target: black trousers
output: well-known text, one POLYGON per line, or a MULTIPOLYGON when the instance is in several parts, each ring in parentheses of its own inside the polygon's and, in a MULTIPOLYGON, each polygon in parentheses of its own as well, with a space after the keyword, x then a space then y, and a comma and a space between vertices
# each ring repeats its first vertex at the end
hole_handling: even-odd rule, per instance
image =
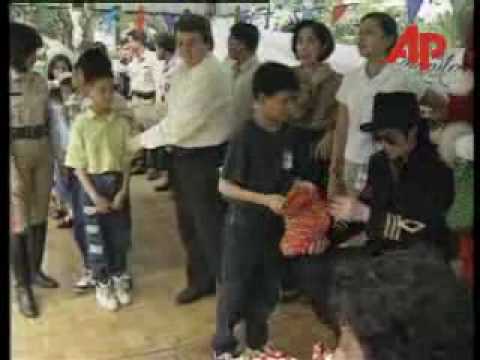
POLYGON ((204 290, 212 287, 218 278, 221 254, 221 230, 223 223, 223 202, 218 191, 219 172, 218 167, 221 163, 223 146, 210 147, 190 149, 174 148, 171 154, 170 180, 172 185, 176 206, 177 221, 181 240, 186 251, 187 271, 187 280, 188 286, 204 290))
POLYGON ((233 211, 227 215, 224 237, 225 244, 222 268, 222 283, 218 298, 217 308, 216 331, 212 344, 215 353, 234 352, 238 343, 233 333, 235 325, 241 320, 245 320, 247 346, 253 349, 261 349, 266 343, 268 339, 268 319, 276 304, 279 297, 281 271, 280 256, 278 245, 283 229, 283 225, 280 218, 273 219, 273 214, 253 223, 244 219, 236 220, 233 211))
POLYGON ((148 168, 160 170, 168 170, 170 165, 170 155, 167 151, 165 147, 158 147, 158 148, 146 150, 145 153, 145 157, 146 167, 148 168))

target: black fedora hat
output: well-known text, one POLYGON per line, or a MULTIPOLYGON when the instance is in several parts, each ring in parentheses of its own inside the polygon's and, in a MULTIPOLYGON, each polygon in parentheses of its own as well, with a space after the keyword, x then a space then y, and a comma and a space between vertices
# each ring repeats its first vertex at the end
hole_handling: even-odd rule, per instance
POLYGON ((375 95, 374 100, 372 122, 362 124, 360 127, 361 131, 370 132, 382 129, 397 129, 407 132, 410 127, 418 123, 420 118, 420 111, 418 101, 416 95, 410 92, 392 92, 388 93, 379 93, 375 95))

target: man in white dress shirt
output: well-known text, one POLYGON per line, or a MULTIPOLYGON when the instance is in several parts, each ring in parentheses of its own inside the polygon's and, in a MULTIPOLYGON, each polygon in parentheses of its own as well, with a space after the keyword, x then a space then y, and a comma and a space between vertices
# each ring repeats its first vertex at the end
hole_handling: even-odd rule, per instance
POLYGON ((171 145, 171 156, 170 179, 174 192, 180 236, 187 253, 187 287, 179 293, 176 299, 177 304, 190 303, 206 295, 214 293, 221 261, 221 228, 223 224, 222 202, 218 190, 218 167, 222 164, 225 145, 232 131, 231 115, 231 84, 220 63, 211 52, 213 48, 213 38, 209 21, 205 17, 194 14, 185 14, 180 17, 175 27, 177 52, 183 62, 172 76, 170 89, 167 95, 168 110, 166 116, 161 122, 161 138, 158 145, 171 145))

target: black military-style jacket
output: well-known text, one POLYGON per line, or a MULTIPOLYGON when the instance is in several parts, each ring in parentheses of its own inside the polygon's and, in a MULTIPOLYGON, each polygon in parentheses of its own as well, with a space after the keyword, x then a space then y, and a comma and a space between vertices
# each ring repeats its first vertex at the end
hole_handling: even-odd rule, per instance
POLYGON ((454 194, 454 187, 453 172, 439 157, 435 147, 430 144, 417 146, 410 155, 405 165, 395 178, 389 159, 383 151, 375 153, 370 159, 368 181, 367 186, 361 197, 371 206, 370 218, 367 224, 367 233, 378 248, 393 248, 409 246, 411 242, 424 241, 438 245, 444 250, 449 252, 449 231, 446 225, 446 213, 453 202, 454 194), (405 228, 405 224, 412 225, 412 220, 422 228, 414 233, 405 228))

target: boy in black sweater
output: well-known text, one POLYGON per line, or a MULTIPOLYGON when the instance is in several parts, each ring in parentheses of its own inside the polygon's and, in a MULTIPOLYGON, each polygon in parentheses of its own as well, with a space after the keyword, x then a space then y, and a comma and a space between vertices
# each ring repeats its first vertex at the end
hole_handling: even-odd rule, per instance
POLYGON ((214 359, 234 359, 237 343, 233 333, 234 326, 241 320, 245 320, 247 345, 250 349, 264 351, 268 338, 268 328, 267 321, 278 299, 280 284, 280 254, 278 246, 283 230, 282 210, 285 200, 284 196, 291 184, 292 153, 288 146, 288 135, 284 124, 288 117, 288 109, 293 93, 298 90, 298 83, 293 72, 287 66, 270 62, 260 66, 253 77, 254 119, 246 123, 231 141, 219 185, 219 192, 229 200, 229 208, 226 216, 222 273, 222 284, 217 305, 217 329, 213 341, 214 359))

